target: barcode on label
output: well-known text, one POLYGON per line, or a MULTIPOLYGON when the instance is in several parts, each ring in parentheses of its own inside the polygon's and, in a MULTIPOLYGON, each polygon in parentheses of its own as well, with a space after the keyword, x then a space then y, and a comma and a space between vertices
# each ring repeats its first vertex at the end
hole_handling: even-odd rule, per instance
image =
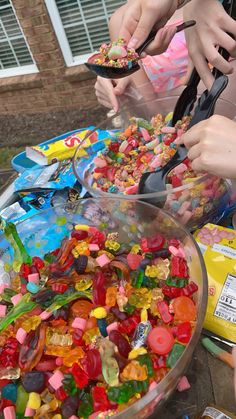
POLYGON ((202 417, 207 416, 213 419, 233 419, 218 410, 212 407, 207 407, 204 412, 202 416, 202 417))
POLYGON ((214 315, 217 317, 221 318, 234 324, 236 324, 236 276, 232 275, 233 274, 228 274, 225 281, 224 285, 215 309, 214 315))

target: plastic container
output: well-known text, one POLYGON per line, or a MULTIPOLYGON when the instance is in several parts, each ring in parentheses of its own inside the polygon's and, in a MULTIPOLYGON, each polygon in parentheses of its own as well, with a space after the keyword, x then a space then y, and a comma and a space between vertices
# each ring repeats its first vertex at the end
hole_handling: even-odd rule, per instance
MULTIPOLYGON (((73 212, 67 212, 66 208, 58 207, 48 209, 39 213, 17 225, 17 231, 31 257, 35 255, 41 256, 46 252, 50 251, 59 246, 61 241, 77 223, 103 227, 106 232, 119 232, 121 241, 128 242, 142 235, 149 236, 161 231, 167 236, 174 236, 182 242, 186 252, 190 273, 190 278, 198 284, 199 289, 196 295, 197 309, 197 316, 196 327, 190 341, 183 354, 174 367, 157 386, 157 387, 124 411, 113 418, 129 419, 133 417, 137 419, 145 418, 152 414, 155 408, 159 409, 162 403, 166 401, 175 388, 193 356, 193 352, 200 336, 206 309, 208 288, 206 271, 202 256, 196 243, 187 230, 183 227, 171 216, 163 211, 148 204, 137 201, 131 202, 118 199, 92 199, 82 200, 73 208, 73 212), (134 224, 138 229, 131 228, 134 224)), ((13 249, 1 234, 0 239, 0 260, 12 266, 13 256, 13 249)), ((5 278, 6 283, 9 279, 5 278)))
MULTIPOLYGON (((195 230, 208 222, 218 222, 230 202, 231 183, 210 175, 202 175, 182 186, 164 191, 145 194, 126 195, 119 193, 119 197, 130 201, 137 200, 144 200, 169 211, 191 230, 195 230), (180 209, 176 202, 188 207, 187 214, 180 209), (196 200, 192 203, 192 199, 197 197, 199 202, 196 208, 196 200)), ((150 120, 152 116, 158 113, 166 115, 174 109, 177 99, 178 98, 173 96, 160 99, 150 102, 137 101, 135 105, 129 106, 128 98, 119 116, 115 115, 114 118, 117 127, 117 118, 120 123, 121 130, 128 125, 129 118, 133 116, 141 117, 150 120)), ((93 197, 97 197, 102 196, 112 198, 114 194, 101 191, 101 190, 92 186, 92 177, 91 172, 93 168, 93 159, 97 154, 97 152, 104 149, 106 145, 105 140, 94 144, 87 148, 86 147, 87 157, 80 157, 81 150, 83 149, 83 142, 78 148, 74 157, 74 172, 77 178, 93 197)), ((219 99, 217 104, 215 113, 234 119, 236 114, 236 106, 232 103, 225 100, 219 99)), ((112 119, 104 121, 103 125, 98 126, 102 129, 111 129, 112 125, 112 119)))

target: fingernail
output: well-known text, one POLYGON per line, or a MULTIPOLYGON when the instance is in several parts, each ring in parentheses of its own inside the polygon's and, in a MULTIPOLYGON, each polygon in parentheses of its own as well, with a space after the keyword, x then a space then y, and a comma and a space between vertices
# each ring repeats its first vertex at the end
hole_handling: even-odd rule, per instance
POLYGON ((138 43, 138 39, 136 38, 131 38, 131 39, 128 44, 128 47, 131 48, 135 49, 138 43))

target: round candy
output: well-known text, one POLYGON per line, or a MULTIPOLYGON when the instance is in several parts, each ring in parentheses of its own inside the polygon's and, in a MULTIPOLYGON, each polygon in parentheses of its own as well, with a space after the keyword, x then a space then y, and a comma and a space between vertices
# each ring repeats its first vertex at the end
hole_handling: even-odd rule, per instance
POLYGON ((194 321, 196 318, 196 307, 194 303, 189 297, 185 296, 182 296, 175 298, 172 303, 173 307, 175 320, 179 320, 185 322, 190 321, 194 321))
POLYGON ((92 303, 87 300, 78 300, 73 304, 71 308, 72 314, 75 317, 80 317, 86 319, 88 319, 90 313, 93 307, 92 303))
POLYGON ((159 355, 164 355, 168 354, 171 350, 174 344, 174 338, 170 330, 167 328, 160 326, 159 327, 153 328, 149 334, 148 337, 148 343, 153 352, 159 355))

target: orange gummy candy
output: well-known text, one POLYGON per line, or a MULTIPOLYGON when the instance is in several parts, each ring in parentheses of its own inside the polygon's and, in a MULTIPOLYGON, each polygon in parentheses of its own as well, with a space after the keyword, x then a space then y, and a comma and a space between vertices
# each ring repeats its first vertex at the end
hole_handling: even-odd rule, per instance
POLYGON ((91 311, 93 307, 93 304, 87 300, 78 300, 73 304, 71 308, 72 314, 75 317, 79 317, 87 320, 91 311))
POLYGON ((107 306, 112 307, 116 305, 117 288, 113 286, 114 287, 108 287, 106 291, 106 304, 107 306))
POLYGON ((174 314, 175 320, 179 320, 185 322, 190 321, 194 321, 196 318, 196 307, 194 303, 189 297, 185 296, 182 296, 175 298, 172 303, 174 314))

